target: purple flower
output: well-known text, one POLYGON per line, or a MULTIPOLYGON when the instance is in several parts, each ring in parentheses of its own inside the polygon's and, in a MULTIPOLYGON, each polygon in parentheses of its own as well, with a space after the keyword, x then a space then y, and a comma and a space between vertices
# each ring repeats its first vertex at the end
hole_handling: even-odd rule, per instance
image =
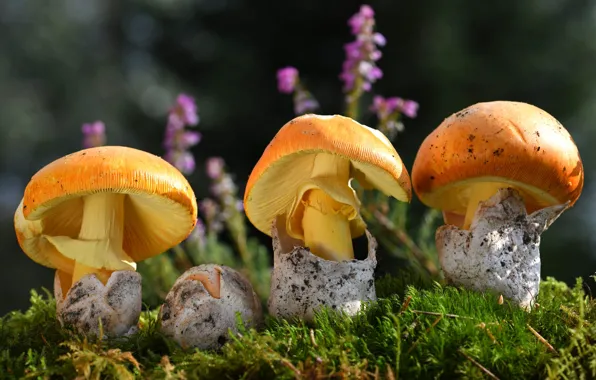
POLYGON ((277 75, 278 89, 280 93, 291 94, 294 90, 298 82, 299 77, 299 73, 297 69, 293 67, 289 66, 277 71, 277 75))
POLYGON ((386 38, 381 34, 374 31, 375 22, 373 9, 367 5, 362 5, 359 11, 349 19, 348 23, 351 28, 352 34, 356 37, 355 41, 345 44, 344 47, 346 58, 343 64, 343 68, 340 78, 344 83, 343 87, 345 92, 351 92, 370 91, 372 84, 382 77, 382 71, 376 66, 376 62, 381 58, 382 54, 377 48, 386 44, 386 38), (361 82, 356 79, 361 77, 361 82))
POLYGON ((373 98, 373 103, 371 107, 371 111, 376 112, 379 118, 383 118, 394 113, 400 113, 405 115, 411 118, 415 118, 419 107, 418 103, 412 100, 407 100, 397 97, 385 98, 378 95, 373 98))
POLYGON ((318 102, 311 93, 305 90, 301 89, 302 90, 296 92, 294 96, 294 112, 296 115, 300 115, 312 112, 319 108, 319 104, 318 102))
POLYGON ((319 108, 319 103, 314 97, 300 82, 298 69, 292 67, 285 67, 277 71, 278 87, 279 92, 289 94, 293 94, 294 114, 299 115, 312 112, 319 108))
MULTIPOLYGON (((206 168, 207 174, 211 180, 210 190, 214 200, 218 202, 217 206, 221 208, 217 212, 219 220, 224 223, 233 231, 237 231, 237 224, 239 220, 242 220, 243 204, 242 200, 238 198, 238 189, 231 175, 225 171, 225 161, 220 157, 210 157, 206 163, 206 168)), ((202 206, 205 208, 204 213, 210 210, 208 207, 213 207, 208 203, 202 206)))
POLYGON ((209 178, 213 179, 217 179, 221 177, 223 173, 223 170, 225 165, 224 160, 220 157, 212 157, 207 160, 206 165, 206 171, 209 178))
POLYGON ((170 150, 164 155, 164 159, 169 162, 184 174, 189 174, 195 171, 196 165, 194 157, 191 153, 187 151, 177 150, 170 150))
POLYGON ((412 100, 404 100, 401 106, 401 111, 402 113, 410 118, 415 118, 417 115, 419 104, 416 102, 412 100))
POLYGON ((194 126, 198 124, 199 120, 197 109, 195 102, 193 98, 185 94, 180 94, 177 98, 175 106, 170 110, 169 119, 169 123, 177 127, 182 128, 186 125, 190 126, 194 126))
POLYGON ((81 129, 83 134, 83 142, 82 144, 84 148, 88 148, 101 146, 105 144, 106 140, 105 131, 105 124, 101 121, 96 121, 92 123, 87 123, 83 124, 81 129))
POLYGON ((374 33, 373 36, 373 40, 377 46, 385 46, 386 44, 386 39, 382 34, 378 33, 374 33))
POLYGON ((199 132, 186 130, 185 127, 196 125, 199 121, 196 104, 193 98, 185 94, 181 94, 177 97, 176 104, 171 109, 169 114, 163 143, 166 151, 163 158, 165 159, 185 174, 191 174, 195 169, 195 161, 193 156, 189 149, 199 143, 201 139, 201 135, 199 132))
POLYGON ((226 209, 227 204, 235 202, 237 189, 233 180, 229 174, 225 172, 225 161, 220 157, 210 157, 206 163, 206 170, 207 174, 212 181, 210 189, 213 196, 221 202, 226 209))
POLYGON ((210 198, 206 198, 198 204, 200 211, 204 217, 208 228, 210 232, 217 233, 223 230, 223 224, 221 218, 221 210, 217 202, 210 198))
POLYGON ((227 201, 223 203, 235 202, 234 198, 233 199, 229 197, 236 193, 236 186, 231 177, 227 174, 221 176, 217 182, 216 180, 211 187, 211 191, 214 196, 218 198, 227 201))
POLYGON ((197 218, 197 222, 195 227, 191 233, 188 238, 189 241, 194 242, 198 245, 201 249, 205 247, 206 243, 206 228, 204 222, 200 219, 202 218, 197 218))
POLYGON ((379 121, 378 129, 387 135, 391 140, 398 132, 402 132, 404 128, 403 124, 398 120, 401 114, 413 118, 417 116, 417 111, 419 106, 417 102, 411 100, 407 100, 397 97, 385 98, 378 95, 373 98, 373 103, 370 108, 371 111, 375 112, 379 121))
POLYGON ((374 17, 374 10, 368 5, 362 5, 358 13, 354 14, 348 21, 349 26, 351 26, 352 34, 356 35, 360 33, 361 30, 366 26, 368 21, 374 17))
POLYGON ((182 129, 176 129, 169 125, 168 125, 164 139, 164 147, 168 150, 176 149, 177 150, 186 150, 193 146, 198 144, 201 139, 201 133, 194 131, 189 131, 182 129))

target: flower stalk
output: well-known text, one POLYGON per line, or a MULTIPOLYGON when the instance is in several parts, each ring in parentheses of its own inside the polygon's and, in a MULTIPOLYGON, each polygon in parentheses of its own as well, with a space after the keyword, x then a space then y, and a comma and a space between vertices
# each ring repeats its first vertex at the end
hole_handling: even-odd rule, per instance
POLYGON ((170 110, 163 144, 166 151, 164 155, 165 159, 177 168, 184 174, 192 174, 195 169, 195 162, 194 157, 190 151, 190 148, 198 144, 201 139, 201 133, 184 129, 188 126, 192 127, 198 125, 199 119, 195 102, 193 98, 185 94, 181 94, 177 97, 176 104, 170 110))
POLYGON ((386 40, 383 35, 375 31, 375 24, 374 11, 369 5, 362 5, 359 11, 349 19, 348 24, 351 28, 351 33, 355 36, 355 40, 344 45, 344 49, 346 56, 340 78, 344 82, 343 89, 345 94, 346 110, 346 115, 354 119, 359 119, 359 109, 360 99, 364 92, 369 92, 376 81, 382 78, 383 73, 376 63, 382 56, 382 52, 378 49, 386 44, 386 40))

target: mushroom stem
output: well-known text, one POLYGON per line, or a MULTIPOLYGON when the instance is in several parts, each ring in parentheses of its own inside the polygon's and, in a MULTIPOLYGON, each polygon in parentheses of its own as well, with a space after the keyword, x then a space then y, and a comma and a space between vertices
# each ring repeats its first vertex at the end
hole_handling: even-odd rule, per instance
MULTIPOLYGON (((94 253, 99 260, 102 257, 111 258, 118 260, 132 262, 134 261, 122 250, 124 230, 124 199, 126 195, 122 194, 108 193, 98 193, 84 197, 84 207, 82 223, 78 238, 79 240, 92 242, 95 244, 94 253)), ((112 271, 107 272, 99 268, 86 265, 76 260, 73 276, 73 284, 88 273, 96 273, 101 281, 105 284, 112 271)))
POLYGON ((100 281, 105 285, 112 272, 116 270, 136 270, 136 263, 123 251, 124 221, 124 194, 118 194, 104 192, 85 196, 83 200, 84 204, 82 222, 78 237, 74 239, 67 236, 45 236, 61 254, 75 261, 72 281, 72 285, 89 273, 95 273, 100 281))
POLYGON ((316 255, 324 259, 337 261, 344 260, 350 260, 354 258, 354 254, 348 217, 346 213, 350 212, 349 206, 338 202, 323 191, 319 189, 312 189, 306 193, 303 200, 305 207, 302 222, 305 245, 316 255))
POLYGON ((109 270, 104 270, 97 268, 85 265, 78 261, 75 261, 74 270, 72 276, 71 286, 82 278, 86 275, 91 273, 95 273, 98 279, 105 285, 113 272, 109 270))
POLYGON ((503 185, 499 183, 487 182, 479 182, 472 185, 469 190, 469 195, 463 227, 462 228, 466 230, 469 230, 475 214, 480 202, 483 202, 487 200, 497 193, 499 189, 503 187, 503 185))

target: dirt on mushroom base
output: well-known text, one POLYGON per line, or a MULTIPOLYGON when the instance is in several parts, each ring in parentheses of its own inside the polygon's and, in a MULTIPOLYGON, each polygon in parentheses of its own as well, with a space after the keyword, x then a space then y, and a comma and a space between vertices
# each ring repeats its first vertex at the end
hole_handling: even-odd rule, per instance
POLYGON ((413 281, 406 274, 378 279, 376 285, 379 301, 371 303, 364 312, 351 319, 324 312, 318 314, 311 325, 269 319, 264 330, 258 332, 240 327, 239 332, 221 351, 181 350, 178 345, 159 334, 157 326, 157 309, 142 313, 140 331, 131 337, 112 339, 101 342, 84 340, 60 328, 55 316, 55 303, 48 291, 46 297, 32 291, 31 308, 24 313, 13 312, 0 320, 0 378, 44 377, 72 378, 85 372, 105 378, 219 379, 229 377, 297 379, 302 378, 375 378, 375 374, 385 377, 423 378, 444 377, 486 378, 490 372, 495 378, 552 378, 584 376, 589 379, 596 376, 590 365, 596 358, 596 346, 588 344, 596 339, 596 301, 586 295, 580 282, 572 289, 552 278, 542 283, 537 307, 529 314, 491 295, 429 284, 404 285, 413 281))

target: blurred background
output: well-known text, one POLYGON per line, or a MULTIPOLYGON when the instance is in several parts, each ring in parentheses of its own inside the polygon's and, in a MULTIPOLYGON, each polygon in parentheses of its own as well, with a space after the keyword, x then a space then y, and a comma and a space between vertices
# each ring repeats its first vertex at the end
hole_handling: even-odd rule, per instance
MULTIPOLYGON (((46 163, 81 148, 81 124, 101 119, 106 124, 108 144, 132 146, 160 155, 168 111, 180 91, 195 97, 199 110, 202 141, 191 150, 197 159, 197 170, 188 177, 199 199, 208 195, 208 182, 203 165, 209 156, 223 156, 242 193, 250 171, 277 130, 293 116, 291 96, 277 93, 275 70, 288 64, 299 68, 302 80, 321 103, 320 113, 343 113, 342 85, 338 78, 344 58, 343 45, 353 39, 346 21, 362 4, 353 0, 301 1, 222 0, 56 0, 49 2, 30 0, 1 0, 0 9, 0 314, 27 307, 31 287, 52 287, 53 271, 35 264, 17 247, 12 218, 30 177, 46 163)), ((581 199, 542 236, 543 275, 571 282, 578 276, 588 277, 596 271, 596 216, 596 189, 591 179, 596 167, 596 31, 596 3, 588 0, 505 0, 488 2, 428 0, 417 1, 386 0, 367 2, 376 10, 377 30, 388 39, 379 64, 385 76, 374 85, 372 93, 414 99, 421 105, 416 119, 404 121, 407 129, 393 143, 410 169, 419 145, 430 131, 450 114, 476 102, 502 99, 530 102, 548 111, 567 127, 580 149, 586 172, 586 184, 581 199)), ((425 208, 415 199, 409 213, 414 216, 421 214, 425 208)), ((268 245, 270 239, 253 230, 249 231, 268 245)), ((363 115, 362 121, 374 124, 373 113, 363 115)))

